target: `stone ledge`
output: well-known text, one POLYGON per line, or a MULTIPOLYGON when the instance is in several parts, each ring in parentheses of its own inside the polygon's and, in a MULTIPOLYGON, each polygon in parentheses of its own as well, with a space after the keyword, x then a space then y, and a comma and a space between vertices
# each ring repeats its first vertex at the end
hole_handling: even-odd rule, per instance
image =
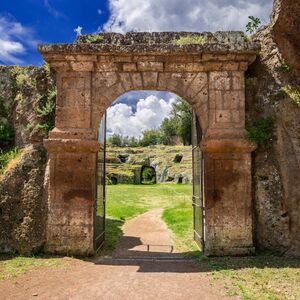
POLYGON ((51 153, 62 153, 66 152, 71 153, 96 153, 100 150, 100 145, 98 141, 92 140, 88 140, 68 139, 45 139, 44 142, 44 146, 50 154, 51 153))
POLYGON ((132 32, 124 34, 112 33, 101 33, 94 35, 86 35, 80 36, 74 44, 39 45, 38 49, 42 54, 53 53, 65 53, 69 55, 73 54, 102 53, 106 53, 111 55, 115 53, 155 53, 159 54, 176 53, 188 53, 189 55, 195 53, 240 53, 257 54, 260 49, 259 43, 249 41, 243 32, 227 31, 229 32, 217 32, 213 33, 207 32, 155 32, 151 33, 145 32, 132 32), (180 43, 180 38, 191 37, 191 41, 180 43))
POLYGON ((203 140, 200 145, 201 149, 203 152, 212 153, 249 153, 254 151, 257 147, 255 143, 248 140, 242 139, 206 139, 208 140, 203 140))

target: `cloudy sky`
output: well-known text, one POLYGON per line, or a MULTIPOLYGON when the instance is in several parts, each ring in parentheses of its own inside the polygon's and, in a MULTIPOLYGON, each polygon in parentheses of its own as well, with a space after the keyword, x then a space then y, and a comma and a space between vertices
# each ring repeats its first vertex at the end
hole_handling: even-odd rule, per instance
MULTIPOLYGON (((36 49, 37 43, 70 43, 75 40, 76 34, 93 33, 99 31, 113 31, 117 32, 136 31, 206 31, 229 30, 244 30, 248 16, 252 15, 260 18, 264 24, 268 22, 273 0, 155 0, 0 0, 0 64, 40 65, 44 62, 36 49)), ((135 124, 141 129, 145 127, 141 120, 147 111, 151 110, 147 124, 147 128, 153 128, 162 118, 160 113, 168 114, 171 100, 174 96, 169 93, 138 92, 121 97, 107 114, 118 120, 114 123, 110 122, 109 132, 123 133, 123 129, 128 127, 128 134, 140 135, 133 129, 135 124)))

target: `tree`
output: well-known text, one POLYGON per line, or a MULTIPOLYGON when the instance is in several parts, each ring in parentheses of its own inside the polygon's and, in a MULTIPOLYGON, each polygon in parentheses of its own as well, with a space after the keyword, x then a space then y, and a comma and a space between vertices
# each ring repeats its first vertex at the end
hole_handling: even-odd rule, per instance
POLYGON ((165 118, 160 127, 163 135, 163 139, 164 143, 169 144, 172 137, 177 136, 179 137, 184 145, 190 145, 191 143, 192 130, 191 126, 192 122, 192 109, 190 105, 182 99, 178 97, 176 102, 174 102, 170 118, 165 118))
POLYGON ((163 139, 162 134, 160 129, 152 129, 143 132, 143 137, 140 141, 140 146, 146 146, 153 145, 162 144, 163 139))
POLYGON ((160 129, 161 127, 163 142, 165 144, 170 144, 172 137, 176 136, 177 134, 177 125, 173 118, 165 118, 162 123, 160 129))
POLYGON ((119 134, 113 134, 108 140, 111 144, 112 146, 121 147, 122 145, 122 136, 119 134))
POLYGON ((172 113, 174 117, 174 121, 176 122, 177 126, 177 134, 180 138, 183 144, 186 145, 190 145, 191 143, 192 131, 192 110, 191 106, 180 98, 177 98, 177 100, 173 105, 173 109, 172 113))

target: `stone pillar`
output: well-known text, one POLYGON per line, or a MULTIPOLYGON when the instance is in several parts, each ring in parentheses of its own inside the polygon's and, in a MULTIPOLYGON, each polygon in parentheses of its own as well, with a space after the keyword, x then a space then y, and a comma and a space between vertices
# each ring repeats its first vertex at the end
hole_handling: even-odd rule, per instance
POLYGON ((201 148, 204 153, 205 209, 205 255, 213 256, 232 255, 244 255, 254 253, 252 233, 252 206, 251 183, 251 151, 255 150, 255 145, 248 141, 244 140, 206 140, 201 143, 201 148))
POLYGON ((244 139, 245 133, 245 107, 244 84, 244 70, 238 71, 215 71, 209 73, 209 105, 208 128, 200 147, 204 153, 205 221, 205 254, 213 256, 230 255, 245 255, 254 253, 252 231, 252 206, 251 183, 251 153, 257 145, 244 139))
POLYGON ((44 140, 44 145, 48 152, 49 164, 49 175, 48 214, 45 251, 52 253, 75 255, 90 255, 94 253, 94 223, 96 188, 96 162, 99 145, 97 138, 97 131, 92 129, 92 92, 91 88, 92 74, 89 63, 72 63, 72 68, 65 62, 55 62, 51 64, 57 69, 57 98, 55 127, 49 134, 49 139, 44 140))
POLYGON ((97 141, 68 139, 51 139, 43 141, 48 152, 49 162, 49 172, 50 176, 49 181, 48 214, 45 248, 46 252, 71 255, 90 255, 94 253, 94 247, 93 243, 94 237, 94 218, 96 191, 96 162, 99 145, 97 141))

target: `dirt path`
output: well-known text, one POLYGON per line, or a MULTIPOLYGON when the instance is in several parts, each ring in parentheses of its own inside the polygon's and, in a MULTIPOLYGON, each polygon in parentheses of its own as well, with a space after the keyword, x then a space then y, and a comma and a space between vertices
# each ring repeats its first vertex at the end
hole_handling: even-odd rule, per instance
POLYGON ((179 254, 172 251, 173 243, 170 232, 161 218, 162 210, 155 210, 143 214, 127 222, 123 227, 124 233, 112 258, 98 258, 91 261, 73 260, 63 266, 43 268, 32 270, 16 278, 0 283, 0 299, 106 299, 120 300, 128 299, 132 300, 137 299, 189 299, 226 299, 224 289, 217 284, 211 282, 207 267, 204 263, 200 264, 189 260, 179 259, 179 254))
POLYGON ((140 215, 126 222, 123 227, 123 234, 119 241, 118 245, 113 254, 114 257, 126 257, 130 258, 137 257, 168 257, 170 258, 176 255, 177 258, 174 243, 172 237, 172 232, 167 228, 166 224, 162 221, 161 216, 163 212, 163 209, 155 209, 140 215))

